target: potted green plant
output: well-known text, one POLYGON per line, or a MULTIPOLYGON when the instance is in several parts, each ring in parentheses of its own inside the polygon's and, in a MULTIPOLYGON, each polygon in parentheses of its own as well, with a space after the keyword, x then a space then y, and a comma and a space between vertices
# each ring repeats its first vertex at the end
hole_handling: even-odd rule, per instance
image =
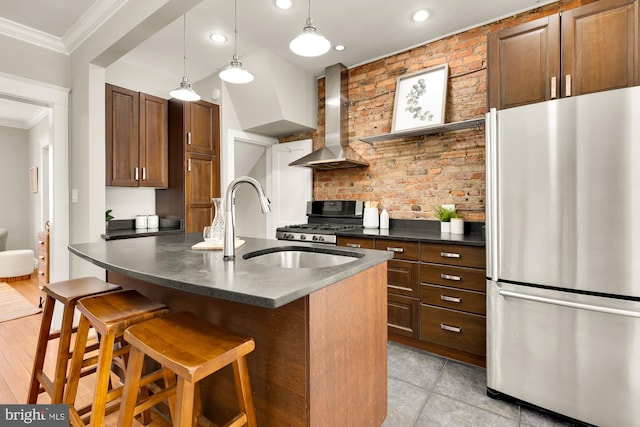
POLYGON ((105 211, 105 229, 108 234, 109 228, 109 221, 110 221, 115 218, 111 214, 112 210, 110 209, 105 211))
POLYGON ((441 233, 447 233, 451 232, 451 222, 450 222, 452 218, 459 217, 455 209, 451 209, 447 207, 441 206, 434 208, 434 214, 440 222, 441 228, 441 233))

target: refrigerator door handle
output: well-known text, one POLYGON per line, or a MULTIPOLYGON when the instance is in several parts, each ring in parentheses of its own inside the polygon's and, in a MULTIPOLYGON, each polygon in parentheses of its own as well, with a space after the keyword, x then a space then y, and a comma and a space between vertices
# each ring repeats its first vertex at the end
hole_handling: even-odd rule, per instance
POLYGON ((542 297, 531 295, 500 289, 499 291, 499 295, 509 297, 521 299, 567 307, 592 311, 602 313, 631 317, 640 318, 640 312, 593 305, 562 300, 558 299, 542 297))
POLYGON ((498 203, 497 199, 498 185, 497 175, 498 171, 497 162, 497 132, 498 122, 497 110, 493 108, 486 115, 485 125, 486 139, 486 174, 487 180, 486 187, 486 221, 485 225, 486 229, 486 277, 493 280, 498 280, 498 253, 497 249, 498 237, 498 203))

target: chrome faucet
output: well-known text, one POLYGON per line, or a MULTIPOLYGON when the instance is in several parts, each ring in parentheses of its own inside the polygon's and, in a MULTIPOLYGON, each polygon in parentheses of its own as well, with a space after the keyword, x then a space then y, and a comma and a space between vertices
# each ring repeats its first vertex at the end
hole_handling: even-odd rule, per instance
POLYGON ((224 261, 231 261, 235 259, 235 191, 240 184, 245 183, 252 185, 257 192, 262 212, 266 214, 270 211, 270 201, 266 195, 260 183, 253 178, 246 176, 242 176, 232 181, 228 186, 226 190, 224 212, 225 210, 225 229, 224 238, 223 257, 224 261))

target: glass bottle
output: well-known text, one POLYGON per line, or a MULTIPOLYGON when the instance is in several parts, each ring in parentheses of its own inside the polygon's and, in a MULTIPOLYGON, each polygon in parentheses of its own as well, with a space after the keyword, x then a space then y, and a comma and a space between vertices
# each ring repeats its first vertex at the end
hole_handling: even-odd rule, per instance
POLYGON ((211 224, 211 241, 217 243, 222 243, 224 238, 225 219, 224 208, 224 200, 221 198, 212 198, 213 203, 215 212, 213 220, 211 224))

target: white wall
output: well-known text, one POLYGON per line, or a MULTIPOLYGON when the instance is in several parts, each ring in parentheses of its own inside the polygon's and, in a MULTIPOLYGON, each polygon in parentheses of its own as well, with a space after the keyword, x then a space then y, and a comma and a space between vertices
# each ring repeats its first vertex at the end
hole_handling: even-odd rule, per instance
POLYGON ((34 246, 35 237, 31 234, 29 221, 25 220, 29 215, 29 155, 28 134, 27 130, 5 127, 0 127, 0 183, 0 228, 5 228, 9 230, 6 249, 29 249, 34 246))
POLYGON ((64 87, 70 87, 70 65, 69 56, 0 34, 0 71, 9 74, 24 77, 29 79, 64 87))
POLYGON ((50 117, 46 116, 37 123, 28 131, 29 159, 29 167, 38 167, 38 193, 29 193, 29 232, 32 237, 32 249, 37 252, 36 236, 38 232, 44 230, 44 220, 48 218, 48 213, 43 212, 43 198, 50 190, 42 184, 47 182, 45 175, 48 171, 47 165, 43 165, 43 161, 48 162, 50 158, 42 159, 43 144, 48 144, 50 137, 50 117))

